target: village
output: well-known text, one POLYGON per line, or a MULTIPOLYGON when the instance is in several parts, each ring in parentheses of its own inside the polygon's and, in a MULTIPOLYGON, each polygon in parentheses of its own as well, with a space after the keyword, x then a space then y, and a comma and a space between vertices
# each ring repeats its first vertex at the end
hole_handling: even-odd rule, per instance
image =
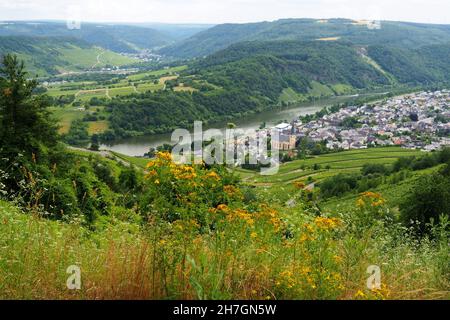
POLYGON ((272 147, 282 151, 294 150, 300 139, 304 138, 317 143, 326 143, 327 149, 337 150, 363 149, 379 146, 400 146, 411 149, 419 149, 425 151, 441 150, 442 146, 450 145, 450 90, 444 90, 433 92, 422 92, 389 99, 385 102, 370 103, 362 106, 352 106, 341 108, 338 112, 325 115, 319 119, 304 123, 299 120, 288 123, 282 123, 267 130, 278 133, 279 139, 272 142, 272 147))

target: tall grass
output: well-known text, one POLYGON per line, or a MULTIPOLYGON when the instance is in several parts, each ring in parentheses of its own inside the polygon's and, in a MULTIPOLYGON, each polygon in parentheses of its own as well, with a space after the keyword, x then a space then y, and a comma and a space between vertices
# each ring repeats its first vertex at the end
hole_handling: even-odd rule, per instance
POLYGON ((269 208, 261 208, 254 214, 224 206, 211 213, 216 225, 216 231, 202 232, 195 221, 189 220, 169 223, 152 219, 144 227, 111 218, 110 222, 94 232, 87 230, 80 226, 45 220, 37 216, 26 215, 8 204, 0 202, 0 298, 5 299, 449 299, 449 255, 447 225, 436 226, 434 240, 424 239, 420 241, 408 236, 407 230, 378 221, 368 223, 372 208, 356 208, 352 215, 359 215, 360 220, 344 215, 333 217, 316 217, 297 209, 282 213, 269 208), (380 265, 382 272, 382 287, 379 291, 366 289, 367 271, 368 265, 380 265), (66 268, 77 264, 82 270, 82 290, 68 290, 66 268))

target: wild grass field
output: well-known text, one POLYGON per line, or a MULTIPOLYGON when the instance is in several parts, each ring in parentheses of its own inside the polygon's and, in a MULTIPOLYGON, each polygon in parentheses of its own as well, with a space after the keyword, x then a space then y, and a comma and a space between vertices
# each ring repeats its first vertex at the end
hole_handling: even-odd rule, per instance
MULTIPOLYGON (((148 164, 146 182, 150 185, 146 192, 154 198, 152 213, 147 216, 138 215, 132 210, 117 210, 90 228, 75 219, 71 223, 48 220, 33 212, 26 214, 11 203, 0 201, 0 298, 9 299, 263 299, 268 300, 289 299, 339 299, 362 300, 405 299, 449 299, 449 277, 448 219, 433 227, 432 236, 423 238, 419 241, 402 226, 392 221, 388 205, 375 193, 360 195, 361 204, 348 210, 319 215, 313 213, 298 189, 290 195, 298 197, 299 205, 288 207, 267 200, 254 202, 245 187, 233 185, 228 174, 211 169, 175 165, 168 154, 161 153, 148 164), (69 290, 66 283, 70 275, 66 272, 71 265, 81 269, 81 290, 69 290), (380 266, 382 285, 378 288, 367 288, 368 270, 370 266, 380 266), (179 209, 181 217, 171 221, 163 216, 179 209), (176 195, 177 201, 169 200, 176 195)), ((87 157, 92 155, 79 153, 87 157)))

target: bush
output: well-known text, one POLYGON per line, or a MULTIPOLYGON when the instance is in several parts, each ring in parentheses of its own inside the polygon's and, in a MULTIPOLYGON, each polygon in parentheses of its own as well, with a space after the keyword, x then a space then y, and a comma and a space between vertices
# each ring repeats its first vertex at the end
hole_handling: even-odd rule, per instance
POLYGON ((388 171, 385 165, 379 164, 365 164, 362 169, 361 171, 362 175, 367 176, 371 174, 386 174, 388 171))
POLYGON ((436 223, 441 215, 450 216, 450 176, 448 173, 448 166, 446 169, 432 175, 423 177, 419 179, 408 196, 400 206, 402 220, 406 225, 410 226, 412 225, 417 226, 418 231, 423 232, 427 231, 427 226, 433 219, 436 223))

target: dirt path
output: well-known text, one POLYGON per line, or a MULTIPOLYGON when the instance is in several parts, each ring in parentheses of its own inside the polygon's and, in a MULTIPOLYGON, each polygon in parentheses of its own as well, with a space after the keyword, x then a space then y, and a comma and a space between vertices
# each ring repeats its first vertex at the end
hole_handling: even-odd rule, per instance
POLYGON ((118 157, 114 155, 111 151, 105 150, 95 151, 87 149, 69 146, 67 147, 71 150, 85 152, 101 156, 102 157, 107 159, 111 159, 121 163, 126 166, 129 167, 133 166, 133 164, 118 157))
POLYGON ((97 65, 101 64, 101 59, 100 61, 101 56, 105 54, 105 51, 102 51, 102 52, 98 54, 96 58, 97 60, 97 62, 93 65, 92 65, 91 69, 95 69, 96 66, 97 68, 97 65))

